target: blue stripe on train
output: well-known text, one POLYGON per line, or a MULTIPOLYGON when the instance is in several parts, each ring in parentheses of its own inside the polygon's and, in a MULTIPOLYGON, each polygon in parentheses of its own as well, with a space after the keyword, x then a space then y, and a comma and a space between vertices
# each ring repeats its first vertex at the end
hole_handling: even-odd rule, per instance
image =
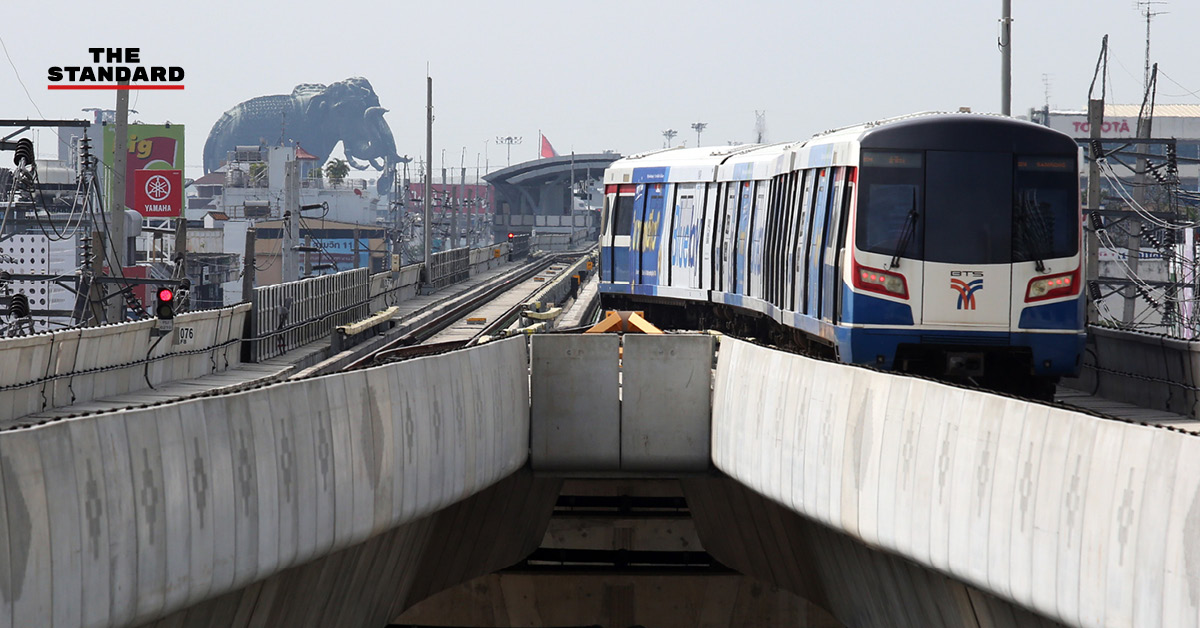
POLYGON ((1081 297, 1073 300, 1044 305, 1027 307, 1021 311, 1018 328, 1023 329, 1056 329, 1063 330, 1083 328, 1084 302, 1081 297))

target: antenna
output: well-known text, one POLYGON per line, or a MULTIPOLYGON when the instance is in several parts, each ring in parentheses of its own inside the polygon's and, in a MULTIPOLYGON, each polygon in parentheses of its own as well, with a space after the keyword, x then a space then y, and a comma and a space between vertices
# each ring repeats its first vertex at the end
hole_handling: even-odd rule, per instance
POLYGON ((1169 12, 1155 10, 1155 5, 1165 5, 1168 3, 1164 0, 1137 0, 1136 6, 1140 13, 1146 17, 1146 40, 1144 74, 1144 92, 1148 91, 1151 83, 1150 42, 1151 22, 1154 17, 1168 13, 1169 12))
POLYGON ((1050 78, 1050 74, 1044 73, 1042 75, 1042 79, 1044 91, 1044 106, 1046 111, 1049 111, 1050 78))

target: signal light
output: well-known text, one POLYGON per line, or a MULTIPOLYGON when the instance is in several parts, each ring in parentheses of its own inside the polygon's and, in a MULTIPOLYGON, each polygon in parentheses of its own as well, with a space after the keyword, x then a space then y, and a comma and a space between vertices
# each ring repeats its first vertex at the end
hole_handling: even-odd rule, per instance
POLYGON ((174 291, 170 288, 160 288, 157 293, 157 302, 155 308, 155 313, 158 319, 163 320, 168 320, 173 319, 174 313, 174 291))
POLYGON ((513 241, 514 237, 514 233, 510 232, 509 234, 508 232, 507 238, 509 242, 513 241))

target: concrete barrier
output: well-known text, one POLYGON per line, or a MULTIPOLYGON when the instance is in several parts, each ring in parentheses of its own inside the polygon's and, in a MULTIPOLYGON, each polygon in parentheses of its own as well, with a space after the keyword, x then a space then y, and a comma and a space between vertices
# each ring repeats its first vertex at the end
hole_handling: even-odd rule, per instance
MULTIPOLYGON (((1200 606, 1200 541, 1192 529, 1200 516, 1200 437, 1167 429, 1108 420, 1076 412, 788 354, 728 339, 722 341, 714 388, 713 463, 738 482, 868 548, 893 553, 970 585, 973 608, 999 614, 999 625, 1018 625, 1018 616, 978 591, 1070 626, 1197 626, 1200 606)), ((853 586, 878 588, 864 581, 853 586)))
POLYGON ((175 331, 162 336, 155 335, 157 320, 151 319, 87 328, 71 329, 0 341, 0 387, 5 403, 0 403, 0 424, 6 421, 56 408, 144 389, 162 383, 199 377, 237 366, 240 362, 240 340, 250 305, 242 304, 234 307, 181 314, 175 317, 175 331), (179 329, 190 329, 190 344, 176 344, 179 329))
POLYGON ((712 338, 705 335, 625 335, 623 339, 613 334, 579 335, 538 334, 531 337, 531 467, 539 471, 619 471, 695 472, 709 469, 709 420, 712 338))
POLYGON ((1066 386, 1115 400, 1134 404, 1140 407, 1158 409, 1200 419, 1200 341, 1188 340, 1149 333, 1092 326, 1088 331, 1086 351, 1079 378, 1064 380, 1066 386))
POLYGON ((493 484, 522 466, 527 458, 529 396, 524 339, 512 339, 456 353, 219 396, 0 431, 0 608, 1 625, 134 625, 152 621, 196 603, 248 587, 293 566, 345 550, 427 516, 493 484))

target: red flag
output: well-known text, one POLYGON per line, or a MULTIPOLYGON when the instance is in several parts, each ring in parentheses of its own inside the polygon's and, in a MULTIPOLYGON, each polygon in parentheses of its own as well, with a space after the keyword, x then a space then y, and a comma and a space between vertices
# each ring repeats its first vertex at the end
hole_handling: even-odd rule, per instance
POLYGON ((557 157, 558 154, 545 136, 540 134, 541 142, 540 154, 541 158, 546 158, 557 157))

